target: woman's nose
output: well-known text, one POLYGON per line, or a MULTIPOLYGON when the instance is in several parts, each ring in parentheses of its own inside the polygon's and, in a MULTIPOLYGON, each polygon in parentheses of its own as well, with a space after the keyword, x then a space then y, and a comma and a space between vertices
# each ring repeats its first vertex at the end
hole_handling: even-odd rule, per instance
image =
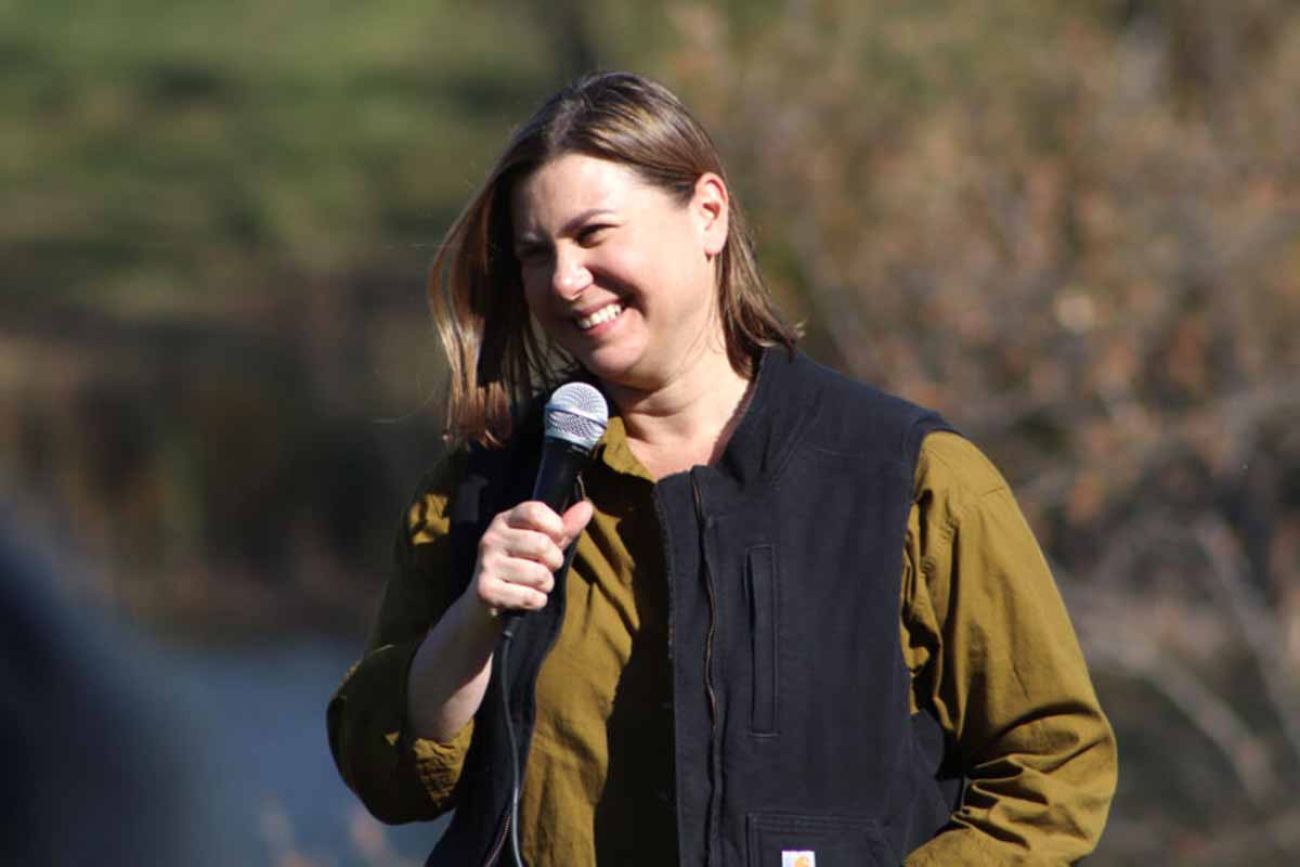
POLYGON ((591 273, 578 256, 574 255, 567 255, 557 254, 553 276, 553 287, 556 293, 568 301, 577 298, 591 283, 591 273))

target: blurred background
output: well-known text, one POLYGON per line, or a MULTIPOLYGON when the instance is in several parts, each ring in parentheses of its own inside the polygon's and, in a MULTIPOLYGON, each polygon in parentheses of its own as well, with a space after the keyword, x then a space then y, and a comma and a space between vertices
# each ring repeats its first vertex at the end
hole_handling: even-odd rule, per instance
POLYGON ((763 266, 786 310, 805 323, 812 356, 944 412, 1004 469, 1052 562, 1121 742, 1121 785, 1095 864, 1276 865, 1300 862, 1300 170, 1300 6, 1290 0, 911 0, 677 0, 652 7, 632 0, 372 0, 366 4, 316 0, 0 0, 0 442, 3 446, 4 745, 31 766, 5 783, 7 863, 24 863, 107 809, 130 817, 93 836, 101 862, 304 867, 419 864, 437 830, 383 828, 368 818, 335 776, 325 742, 324 703, 359 649, 385 576, 397 519, 419 475, 440 453, 443 364, 423 303, 423 274, 440 237, 510 134, 546 94, 587 68, 629 68, 665 80, 713 130, 755 227, 763 266), (40 808, 23 780, 41 778, 69 793, 40 808))

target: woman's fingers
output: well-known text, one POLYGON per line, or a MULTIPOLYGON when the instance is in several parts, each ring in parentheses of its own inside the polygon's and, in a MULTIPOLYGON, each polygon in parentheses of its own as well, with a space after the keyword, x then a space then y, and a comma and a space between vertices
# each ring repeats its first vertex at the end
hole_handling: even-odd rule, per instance
POLYGON ((533 588, 548 594, 553 585, 553 570, 545 564, 528 558, 512 557, 500 551, 489 551, 480 559, 480 572, 496 580, 533 588))
POLYGON ((563 549, 550 537, 536 530, 512 530, 502 535, 502 551, 507 557, 537 561, 552 571, 558 570, 563 562, 563 549))
POLYGON ((564 525, 560 516, 547 505, 538 501, 526 501, 498 516, 498 520, 504 516, 506 524, 516 529, 534 530, 545 534, 558 543, 563 539, 564 525))
POLYGON ((514 559, 494 568, 489 564, 482 565, 476 584, 479 599, 491 609, 519 609, 534 610, 545 606, 554 584, 552 571, 534 561, 514 559))
POLYGON ((592 517, 593 509, 590 503, 582 502, 574 505, 561 516, 541 502, 527 501, 496 516, 480 540, 478 561, 473 586, 475 594, 483 604, 494 611, 505 609, 535 610, 544 606, 554 584, 554 573, 563 566, 564 547, 582 531, 592 517))

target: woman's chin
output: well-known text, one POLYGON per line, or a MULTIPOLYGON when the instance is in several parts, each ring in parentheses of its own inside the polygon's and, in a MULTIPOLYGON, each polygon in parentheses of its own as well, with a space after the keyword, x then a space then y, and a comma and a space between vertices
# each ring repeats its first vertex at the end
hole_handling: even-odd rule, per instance
POLYGON ((639 376, 639 357, 629 353, 617 351, 611 347, 604 349, 575 355, 584 369, 603 383, 607 385, 635 388, 643 377, 639 376))

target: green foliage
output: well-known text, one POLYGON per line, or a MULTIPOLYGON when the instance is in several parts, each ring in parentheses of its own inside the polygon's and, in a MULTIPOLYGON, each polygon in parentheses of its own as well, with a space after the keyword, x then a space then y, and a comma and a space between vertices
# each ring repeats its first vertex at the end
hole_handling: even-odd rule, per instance
POLYGON ((389 0, 361 5, 321 2, 154 3, 135 0, 121 4, 12 3, 0 53, 0 65, 8 71, 0 88, 0 176, 9 192, 0 208, 0 236, 18 258, 9 285, 37 302, 59 297, 98 304, 106 287, 129 287, 142 272, 167 281, 175 293, 236 293, 276 290, 255 279, 230 284, 221 277, 233 261, 253 270, 275 268, 314 274, 339 273, 384 261, 390 250, 433 241, 519 117, 559 79, 526 18, 502 16, 491 4, 389 0))

